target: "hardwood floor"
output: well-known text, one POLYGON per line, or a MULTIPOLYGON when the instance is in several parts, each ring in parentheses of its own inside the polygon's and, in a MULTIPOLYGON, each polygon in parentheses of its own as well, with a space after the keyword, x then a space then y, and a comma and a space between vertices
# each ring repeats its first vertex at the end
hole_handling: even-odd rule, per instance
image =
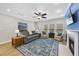
MULTIPOLYGON (((13 47, 12 47, 11 43, 5 43, 7 44, 0 45, 0 56, 23 56, 18 50, 13 47)), ((66 45, 65 42, 59 42, 59 46, 58 55, 61 56, 72 56, 72 55, 69 49, 66 45)))
POLYGON ((7 44, 0 45, 0 56, 22 56, 22 55, 18 50, 13 47, 12 47, 11 43, 5 43, 7 44))

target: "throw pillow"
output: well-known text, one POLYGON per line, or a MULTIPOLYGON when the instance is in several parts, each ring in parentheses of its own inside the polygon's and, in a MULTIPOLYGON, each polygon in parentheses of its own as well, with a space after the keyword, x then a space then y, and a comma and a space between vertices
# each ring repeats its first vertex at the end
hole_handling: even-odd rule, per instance
POLYGON ((30 36, 32 33, 32 31, 29 31, 30 36))

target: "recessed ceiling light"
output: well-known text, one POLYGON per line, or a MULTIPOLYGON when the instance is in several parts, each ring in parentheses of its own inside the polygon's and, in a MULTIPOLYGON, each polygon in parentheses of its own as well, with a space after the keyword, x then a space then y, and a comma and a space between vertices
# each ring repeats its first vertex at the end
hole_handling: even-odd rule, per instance
POLYGON ((10 12, 12 10, 10 9, 6 9, 6 11, 10 12))
POLYGON ((60 9, 56 10, 56 13, 61 13, 62 11, 63 10, 60 9))

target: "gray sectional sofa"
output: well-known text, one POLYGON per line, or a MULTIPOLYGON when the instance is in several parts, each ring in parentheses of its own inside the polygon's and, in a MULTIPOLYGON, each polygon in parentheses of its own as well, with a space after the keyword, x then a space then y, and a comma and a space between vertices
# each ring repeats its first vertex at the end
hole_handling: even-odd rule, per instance
POLYGON ((20 34, 24 36, 24 43, 28 43, 32 41, 40 38, 41 34, 40 33, 36 33, 34 32, 30 35, 28 31, 27 30, 27 24, 25 23, 19 22, 18 24, 18 28, 20 32, 20 34))
POLYGON ((24 36, 24 42, 25 44, 33 41, 34 40, 38 39, 42 36, 41 35, 40 33, 34 33, 30 35, 28 31, 27 30, 23 30, 19 32, 24 36))

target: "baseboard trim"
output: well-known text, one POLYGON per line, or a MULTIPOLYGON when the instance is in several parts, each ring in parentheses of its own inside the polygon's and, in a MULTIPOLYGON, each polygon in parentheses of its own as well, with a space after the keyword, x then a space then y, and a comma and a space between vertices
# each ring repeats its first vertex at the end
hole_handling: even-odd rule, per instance
POLYGON ((11 42, 11 40, 3 42, 0 42, 0 45, 5 44, 11 42))

